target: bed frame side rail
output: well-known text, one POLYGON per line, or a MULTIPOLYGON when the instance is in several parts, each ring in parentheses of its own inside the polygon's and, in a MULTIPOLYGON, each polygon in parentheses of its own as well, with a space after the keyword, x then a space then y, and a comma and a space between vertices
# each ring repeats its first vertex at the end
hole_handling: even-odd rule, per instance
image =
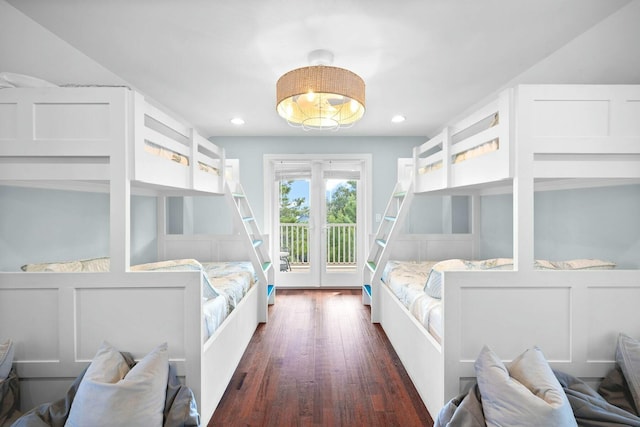
POLYGON ((167 272, 85 273, 0 273, 0 336, 11 338, 15 344, 15 363, 21 382, 21 405, 24 410, 63 396, 71 382, 91 361, 101 342, 105 340, 122 350, 130 352, 136 359, 142 357, 162 342, 168 342, 170 361, 176 364, 178 374, 193 391, 199 405, 202 392, 201 363, 204 334, 202 318, 202 275, 198 272, 171 271, 167 272))
POLYGON ((442 344, 444 361, 445 402, 466 390, 475 380, 474 363, 482 347, 486 344, 505 360, 511 360, 526 349, 536 345, 540 347, 552 367, 580 378, 593 385, 598 383, 615 364, 615 345, 619 332, 640 337, 640 314, 636 303, 640 298, 640 271, 622 270, 618 271, 541 271, 519 272, 510 271, 444 272, 443 301, 444 328, 442 344))

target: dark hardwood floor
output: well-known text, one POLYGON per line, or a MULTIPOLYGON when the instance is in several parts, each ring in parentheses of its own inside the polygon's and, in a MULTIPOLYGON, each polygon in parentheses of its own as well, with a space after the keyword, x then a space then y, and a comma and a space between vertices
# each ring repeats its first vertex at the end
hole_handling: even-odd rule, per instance
POLYGON ((274 304, 269 310, 269 322, 258 327, 221 401, 208 426, 433 426, 432 420, 381 327, 370 322, 370 308, 362 305, 360 290, 279 290, 274 304))

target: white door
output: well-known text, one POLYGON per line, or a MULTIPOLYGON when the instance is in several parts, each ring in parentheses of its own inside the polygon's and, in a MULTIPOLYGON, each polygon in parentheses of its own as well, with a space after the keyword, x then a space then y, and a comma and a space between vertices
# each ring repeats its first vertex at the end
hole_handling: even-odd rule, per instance
POLYGON ((362 267, 364 261, 366 205, 366 181, 369 158, 344 158, 337 155, 307 158, 274 158, 271 164, 272 193, 270 199, 272 206, 271 222, 272 249, 279 264, 276 269, 276 285, 282 287, 360 287, 362 267))

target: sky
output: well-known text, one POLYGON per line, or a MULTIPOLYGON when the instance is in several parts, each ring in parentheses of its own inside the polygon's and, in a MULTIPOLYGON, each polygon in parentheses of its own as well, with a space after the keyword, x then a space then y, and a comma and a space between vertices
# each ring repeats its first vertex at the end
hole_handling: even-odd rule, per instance
MULTIPOLYGON (((308 206, 309 192, 309 180, 298 180, 294 181, 291 187, 291 191, 289 195, 289 199, 293 200, 297 198, 305 198, 307 201, 304 206, 308 206)), ((328 179, 326 183, 327 192, 331 192, 342 182, 345 180, 333 179, 328 179)))

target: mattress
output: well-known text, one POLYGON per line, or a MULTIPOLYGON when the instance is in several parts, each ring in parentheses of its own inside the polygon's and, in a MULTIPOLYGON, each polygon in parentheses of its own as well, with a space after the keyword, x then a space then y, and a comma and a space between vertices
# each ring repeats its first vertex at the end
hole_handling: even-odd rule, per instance
MULTIPOLYGON (((500 150, 499 149, 499 139, 494 139, 487 142, 454 155, 452 158, 452 164, 456 164, 464 162, 464 161, 479 157, 485 154, 500 150)), ((418 169, 418 175, 426 174, 441 169, 444 163, 440 160, 422 167, 418 169)))
POLYGON ((440 343, 442 335, 442 300, 429 296, 423 291, 431 269, 437 263, 433 261, 418 262, 412 261, 392 261, 387 262, 382 275, 382 280, 399 300, 422 326, 440 343))
POLYGON ((214 333, 227 317, 229 312, 227 298, 223 295, 221 295, 207 300, 203 302, 203 326, 205 333, 204 341, 206 341, 214 333))
POLYGON ((222 262, 205 262, 201 263, 204 271, 213 287, 220 295, 224 296, 227 302, 228 312, 236 308, 238 304, 257 280, 255 271, 251 262, 247 261, 224 261, 222 262))
MULTIPOLYGON (((145 141, 144 149, 147 153, 187 166, 189 165, 189 158, 184 155, 160 146, 149 141, 145 141)), ((198 166, 200 170, 217 176, 219 173, 218 168, 198 160, 198 166)))

